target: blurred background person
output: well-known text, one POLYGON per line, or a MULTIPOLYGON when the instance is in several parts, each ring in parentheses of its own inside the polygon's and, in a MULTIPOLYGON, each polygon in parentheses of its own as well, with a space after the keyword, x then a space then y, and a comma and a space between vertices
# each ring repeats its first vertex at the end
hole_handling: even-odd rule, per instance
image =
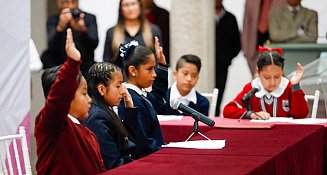
POLYGON ((233 58, 237 56, 241 48, 240 34, 235 16, 229 12, 225 10, 222 4, 222 0, 216 0, 216 50, 216 56, 215 54, 216 62, 216 87, 219 91, 216 109, 216 116, 220 116, 220 106, 225 88, 227 77, 229 65, 230 65, 233 58))
POLYGON ((170 57, 169 53, 170 49, 169 30, 170 25, 169 24, 169 12, 166 10, 156 5, 153 0, 142 0, 143 4, 144 10, 145 15, 148 21, 158 26, 160 29, 162 33, 162 42, 164 54, 166 57, 167 64, 171 63, 170 62, 170 57))
POLYGON ((114 61, 114 57, 121 43, 125 43, 134 40, 138 41, 139 44, 144 46, 154 51, 154 37, 157 36, 161 42, 161 32, 158 26, 149 23, 146 19, 143 12, 142 4, 142 0, 120 0, 119 7, 119 12, 118 21, 116 25, 111 28, 107 30, 104 49, 103 60, 108 62, 112 62, 122 68, 122 63, 116 62, 114 61))
POLYGON ((94 51, 97 46, 99 41, 98 39, 97 24, 95 15, 86 12, 79 9, 78 4, 78 0, 57 0, 57 6, 59 10, 59 13, 49 17, 47 21, 48 49, 42 54, 41 59, 43 63, 43 68, 48 68, 56 66, 64 63, 67 58, 65 50, 66 32, 66 28, 71 28, 73 33, 74 39, 77 49, 81 52, 81 56, 82 62, 80 67, 83 75, 87 75, 86 74, 89 68, 93 65, 94 61, 94 51))
POLYGON ((270 9, 286 4, 286 0, 246 0, 245 4, 243 24, 242 41, 242 49, 247 60, 249 68, 253 77, 256 72, 256 64, 258 56, 257 49, 259 45, 263 46, 264 42, 269 39, 269 34, 268 27, 269 13, 270 9))
POLYGON ((318 15, 316 11, 306 8, 301 5, 301 0, 287 0, 287 4, 281 7, 274 9, 270 12, 269 19, 269 24, 270 38, 271 42, 283 43, 286 42, 294 43, 311 42, 316 42, 318 34, 318 15))

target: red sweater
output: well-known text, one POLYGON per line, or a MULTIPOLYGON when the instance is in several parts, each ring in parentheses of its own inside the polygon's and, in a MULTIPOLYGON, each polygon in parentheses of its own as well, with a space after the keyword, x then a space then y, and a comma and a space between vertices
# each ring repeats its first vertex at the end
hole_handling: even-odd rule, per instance
MULTIPOLYGON (((304 93, 301 89, 294 91, 292 91, 291 85, 289 81, 281 96, 277 98, 276 117, 284 117, 303 118, 307 117, 309 111, 307 103, 304 97, 304 93)), ((244 95, 252 89, 251 82, 244 86, 243 90, 238 94, 236 98, 227 104, 224 108, 223 115, 227 118, 233 118, 237 119, 241 117, 246 111, 246 104, 241 100, 244 95)), ((254 95, 251 99, 249 103, 252 111, 256 112, 263 111, 262 103, 260 99, 262 99, 254 95)), ((269 105, 265 102, 263 102, 265 110, 273 117, 273 104, 269 105)))
POLYGON ((78 175, 84 174, 89 175, 97 174, 105 171, 103 161, 100 154, 100 150, 96 136, 88 129, 82 125, 75 123, 67 117, 71 102, 78 87, 78 82, 75 80, 79 72, 79 67, 80 63, 70 59, 67 60, 59 71, 57 79, 53 85, 43 108, 37 116, 35 120, 35 133, 37 149, 37 154, 38 158, 36 166, 37 173, 48 175, 52 174, 57 175, 61 174, 78 175))

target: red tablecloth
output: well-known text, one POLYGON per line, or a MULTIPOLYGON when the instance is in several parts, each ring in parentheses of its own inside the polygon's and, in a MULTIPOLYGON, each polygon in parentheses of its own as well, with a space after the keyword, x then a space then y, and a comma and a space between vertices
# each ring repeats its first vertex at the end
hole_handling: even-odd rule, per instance
MULTIPOLYGON (((205 135, 212 139, 226 139, 226 147, 220 150, 204 150, 192 149, 170 148, 165 148, 155 153, 126 165, 114 169, 105 173, 109 175, 120 174, 155 174, 157 175, 176 174, 180 175, 185 174, 189 175, 196 174, 311 174, 315 174, 320 175, 324 173, 326 165, 325 154, 326 156, 326 132, 324 126, 318 125, 277 125, 270 129, 231 129, 211 128, 205 132, 205 135)), ((192 139, 203 139, 199 136, 196 136, 192 139)))

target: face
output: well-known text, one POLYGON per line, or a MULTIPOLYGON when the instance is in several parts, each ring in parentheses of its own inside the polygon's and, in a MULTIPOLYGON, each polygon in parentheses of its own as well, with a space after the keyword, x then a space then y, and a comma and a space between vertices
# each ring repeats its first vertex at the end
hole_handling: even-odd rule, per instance
POLYGON ((69 114, 70 114, 79 120, 81 120, 85 119, 88 115, 89 107, 90 109, 92 101, 87 92, 87 83, 84 77, 82 77, 80 81, 79 86, 71 103, 70 106, 69 114))
POLYGON ((182 66, 176 71, 174 71, 173 76, 177 83, 177 89, 179 90, 180 94, 184 96, 187 95, 196 84, 198 81, 199 77, 199 73, 196 65, 189 63, 186 62, 182 64, 182 66))
MULTIPOLYGON (((157 76, 154 69, 156 65, 155 58, 153 54, 151 54, 147 63, 145 64, 140 65, 138 69, 135 70, 135 80, 133 84, 139 87, 140 88, 146 88, 151 86, 154 81, 156 76, 157 76)), ((133 75, 132 77, 134 77, 133 75)))
POLYGON ((293 7, 295 7, 299 5, 300 5, 301 1, 302 0, 287 0, 288 4, 293 7))
POLYGON ((119 71, 115 71, 112 76, 112 80, 109 80, 108 85, 103 92, 99 92, 104 94, 103 95, 105 101, 110 107, 117 106, 118 106, 122 98, 122 93, 121 95, 122 89, 123 77, 121 72, 119 71))
POLYGON ((138 0, 122 0, 121 3, 121 9, 122 15, 123 15, 125 20, 133 20, 138 19, 141 13, 141 8, 139 3, 138 0))
POLYGON ((65 8, 69 8, 71 9, 78 8, 78 0, 57 0, 57 5, 60 10, 64 9, 65 8))
POLYGON ((269 92, 271 92, 275 90, 279 85, 283 76, 283 71, 281 67, 274 65, 266 65, 268 66, 264 66, 261 71, 258 72, 258 74, 264 88, 269 92))

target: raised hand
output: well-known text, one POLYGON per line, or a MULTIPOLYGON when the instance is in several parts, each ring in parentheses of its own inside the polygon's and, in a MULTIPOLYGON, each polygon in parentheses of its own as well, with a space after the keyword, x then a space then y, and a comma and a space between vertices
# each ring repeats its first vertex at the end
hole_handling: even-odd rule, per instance
POLYGON ((166 65, 166 59, 164 54, 163 53, 163 49, 160 45, 158 37, 156 35, 155 40, 155 48, 156 56, 158 60, 158 63, 165 65, 166 65))
POLYGON ((302 65, 299 63, 297 63, 297 70, 295 74, 291 77, 290 81, 292 85, 299 84, 303 76, 304 71, 302 65))
POLYGON ((67 29, 66 44, 65 48, 66 50, 67 56, 71 58, 76 61, 80 61, 81 57, 81 54, 80 53, 75 46, 73 39, 72 32, 70 28, 67 29))
POLYGON ((126 109, 127 108, 132 108, 134 107, 132 98, 128 91, 126 87, 122 84, 122 94, 124 101, 126 109))

